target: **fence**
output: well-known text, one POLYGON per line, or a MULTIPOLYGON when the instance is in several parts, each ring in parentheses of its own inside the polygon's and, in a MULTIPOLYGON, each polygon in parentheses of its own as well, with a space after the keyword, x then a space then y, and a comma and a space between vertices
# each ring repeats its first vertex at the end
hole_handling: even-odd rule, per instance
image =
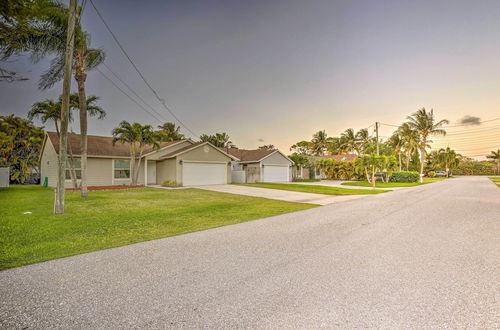
POLYGON ((0 187, 9 187, 9 168, 7 167, 1 167, 0 170, 0 187))

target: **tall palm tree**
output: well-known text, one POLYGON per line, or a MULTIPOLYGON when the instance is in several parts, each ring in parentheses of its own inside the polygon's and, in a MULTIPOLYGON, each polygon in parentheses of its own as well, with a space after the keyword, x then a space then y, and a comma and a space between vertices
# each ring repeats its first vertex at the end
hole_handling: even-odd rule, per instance
POLYGON ((340 153, 340 138, 336 137, 328 137, 326 141, 327 145, 326 150, 330 155, 335 155, 340 153))
POLYGON ((387 142, 389 146, 393 148, 398 157, 399 172, 400 171, 402 171, 402 155, 403 145, 404 143, 399 131, 395 131, 392 135, 387 142))
POLYGON ((405 158, 406 171, 410 170, 409 169, 409 165, 413 155, 417 152, 420 142, 420 138, 417 131, 413 130, 411 126, 407 123, 403 123, 398 129, 398 134, 402 141, 402 149, 404 150, 405 158))
POLYGON ((340 140, 340 146, 342 151, 348 153, 352 152, 356 152, 359 155, 358 141, 355 134, 354 129, 350 128, 341 133, 340 140))
POLYGON ((312 150, 314 155, 318 156, 323 155, 328 146, 327 137, 325 130, 321 130, 321 131, 316 132, 313 136, 311 143, 312 150))
POLYGON ((216 133, 215 135, 211 135, 203 134, 200 136, 200 140, 204 142, 208 142, 219 148, 228 148, 235 147, 228 134, 224 132, 222 133, 216 133))
POLYGON ((176 141, 184 139, 184 135, 180 132, 180 126, 178 126, 174 123, 172 122, 168 122, 158 126, 159 130, 157 132, 162 142, 163 141, 168 142, 172 141, 176 141))
POLYGON ((356 143, 358 150, 360 154, 365 152, 365 150, 368 145, 372 140, 369 135, 368 129, 365 128, 360 130, 355 134, 356 143))
POLYGON ((496 173, 498 174, 500 170, 500 149, 496 150, 498 151, 491 151, 491 153, 485 157, 489 158, 487 159, 491 159, 495 161, 496 163, 496 173))
POLYGON ((428 112, 424 107, 410 116, 407 117, 409 126, 413 129, 419 134, 420 138, 420 142, 419 146, 420 152, 420 182, 423 183, 423 176, 424 168, 426 157, 426 150, 428 143, 433 142, 429 139, 434 135, 446 135, 446 131, 442 129, 443 125, 450 123, 445 119, 435 122, 434 114, 432 109, 428 112))
MULTIPOLYGON (((28 117, 31 121, 32 119, 37 118, 44 124, 50 121, 54 124, 58 137, 59 135, 59 122, 61 114, 61 103, 50 99, 46 99, 46 100, 34 103, 31 109, 28 113, 28 117)), ((72 121, 71 111, 70 113, 70 121, 72 121)))
POLYGON ((152 146, 156 149, 159 149, 158 136, 154 131, 151 125, 142 125, 138 123, 130 123, 126 121, 122 121, 119 126, 112 130, 113 139, 112 142, 115 146, 116 142, 124 143, 128 143, 130 148, 131 185, 137 185, 138 182, 139 170, 141 163, 143 153, 146 146, 152 146), (138 162, 135 162, 137 158, 138 162))

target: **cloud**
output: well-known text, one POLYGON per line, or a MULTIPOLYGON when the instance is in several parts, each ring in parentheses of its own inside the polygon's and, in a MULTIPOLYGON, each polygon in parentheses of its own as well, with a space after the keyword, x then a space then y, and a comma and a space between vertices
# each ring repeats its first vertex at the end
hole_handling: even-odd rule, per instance
POLYGON ((465 125, 476 126, 474 125, 479 125, 481 124, 480 120, 482 120, 478 117, 467 115, 465 116, 459 120, 459 123, 465 125))
POLYGON ((258 142, 264 142, 264 139, 260 138, 259 137, 258 142))

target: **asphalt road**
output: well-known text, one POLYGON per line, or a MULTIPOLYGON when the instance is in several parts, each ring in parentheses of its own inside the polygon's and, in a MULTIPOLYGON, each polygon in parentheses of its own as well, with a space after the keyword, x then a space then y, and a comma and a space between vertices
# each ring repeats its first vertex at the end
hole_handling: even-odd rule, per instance
POLYGON ((455 328, 499 329, 500 323, 500 189, 486 178, 470 177, 454 179, 325 206, 290 214, 215 229, 47 262, 0 272, 0 328, 60 329, 185 328, 455 328))

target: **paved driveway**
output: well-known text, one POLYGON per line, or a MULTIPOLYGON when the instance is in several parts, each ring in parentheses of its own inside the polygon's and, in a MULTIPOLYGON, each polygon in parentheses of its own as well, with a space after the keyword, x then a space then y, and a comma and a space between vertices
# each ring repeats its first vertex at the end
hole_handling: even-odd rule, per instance
POLYGON ((304 203, 308 203, 320 205, 325 205, 343 201, 356 199, 367 196, 365 195, 352 195, 340 196, 321 194, 309 193, 265 188, 264 188, 226 184, 228 185, 207 185, 194 187, 201 189, 235 194, 266 198, 286 201, 304 203))
POLYGON ((193 328, 280 328, 313 329, 322 328, 457 328, 498 329, 500 322, 499 306, 500 242, 500 189, 486 178, 470 177, 450 180, 339 203, 270 218, 56 260, 0 272, 0 328, 56 329, 193 328))

